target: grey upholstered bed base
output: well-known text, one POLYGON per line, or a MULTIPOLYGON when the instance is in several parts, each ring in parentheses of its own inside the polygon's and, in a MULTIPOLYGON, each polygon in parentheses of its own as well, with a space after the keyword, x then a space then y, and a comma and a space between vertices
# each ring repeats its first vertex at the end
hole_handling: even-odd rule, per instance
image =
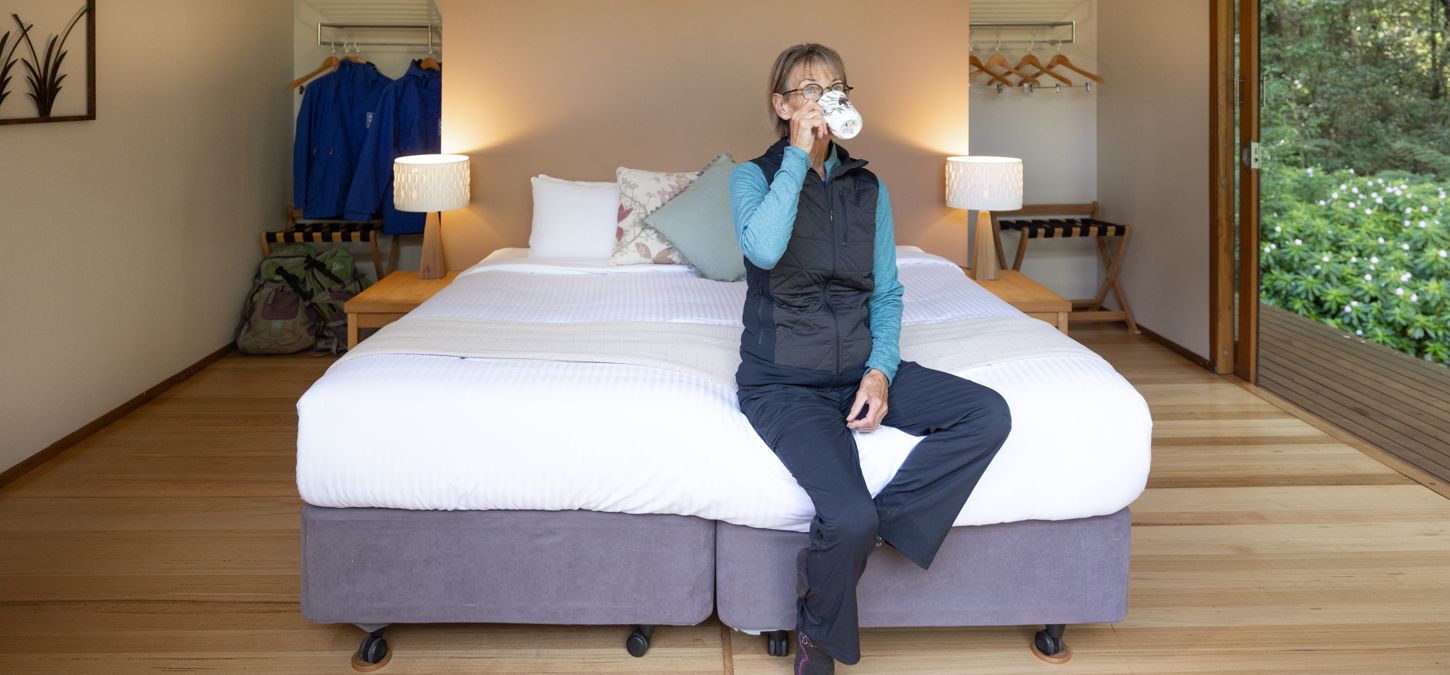
MULTIPOLYGON (((996 525, 953 528, 928 571, 921 570, 887 545, 875 550, 858 587, 859 616, 862 627, 991 626, 1117 622, 1127 615, 1130 513, 1126 507, 1113 515, 1061 521, 1026 521, 996 525)), ((795 566, 796 553, 808 543, 806 533, 772 531, 718 523, 716 533, 716 606, 722 623, 746 631, 787 630, 796 627, 795 566)))
POLYGON ((364 508, 322 508, 308 505, 302 511, 302 611, 306 619, 322 623, 355 623, 369 630, 392 623, 484 622, 488 623, 695 625, 710 617, 714 602, 715 522, 698 518, 672 515, 635 515, 581 511, 416 511, 364 508))
MULTIPOLYGON (((487 622, 556 624, 693 625, 707 619, 716 606, 723 623, 748 632, 794 628, 794 560, 806 534, 756 529, 683 516, 622 514, 579 511, 415 511, 304 506, 302 517, 302 611, 311 622, 359 624, 368 630, 391 623, 487 622)), ((1032 521, 953 529, 928 572, 916 568, 887 545, 874 552, 859 587, 861 625, 878 627, 1060 624, 1119 621, 1127 612, 1130 513, 1126 508, 1112 515, 1064 521, 1032 521)))

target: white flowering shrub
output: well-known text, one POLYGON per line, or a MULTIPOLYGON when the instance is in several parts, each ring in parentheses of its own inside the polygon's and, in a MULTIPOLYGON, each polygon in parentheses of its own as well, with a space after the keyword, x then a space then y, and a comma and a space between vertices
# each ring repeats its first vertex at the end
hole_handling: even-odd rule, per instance
POLYGON ((1429 177, 1392 172, 1368 178, 1349 170, 1304 169, 1271 163, 1264 168, 1260 215, 1261 301, 1285 309, 1414 356, 1450 365, 1450 201, 1446 202, 1449 185, 1429 177))

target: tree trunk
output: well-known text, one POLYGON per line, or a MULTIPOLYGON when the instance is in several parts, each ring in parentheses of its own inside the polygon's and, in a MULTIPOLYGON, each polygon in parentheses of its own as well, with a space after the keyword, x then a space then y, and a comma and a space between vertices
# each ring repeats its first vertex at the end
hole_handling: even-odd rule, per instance
POLYGON ((1437 40, 1432 40, 1432 49, 1436 62, 1433 72, 1436 79, 1436 85, 1437 99, 1445 97, 1446 88, 1450 85, 1450 80, 1447 80, 1446 63, 1446 50, 1447 46, 1445 40, 1446 34, 1450 32, 1450 0, 1438 0, 1439 8, 1439 24, 1436 29, 1437 40))

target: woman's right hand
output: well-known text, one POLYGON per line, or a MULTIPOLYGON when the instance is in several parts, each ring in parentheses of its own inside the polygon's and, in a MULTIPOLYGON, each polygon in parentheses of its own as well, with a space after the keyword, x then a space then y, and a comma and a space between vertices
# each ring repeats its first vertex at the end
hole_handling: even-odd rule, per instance
POLYGON ((816 138, 824 138, 828 129, 824 116, 824 112, 816 101, 810 101, 795 111, 790 118, 790 132, 791 144, 810 154, 816 138))

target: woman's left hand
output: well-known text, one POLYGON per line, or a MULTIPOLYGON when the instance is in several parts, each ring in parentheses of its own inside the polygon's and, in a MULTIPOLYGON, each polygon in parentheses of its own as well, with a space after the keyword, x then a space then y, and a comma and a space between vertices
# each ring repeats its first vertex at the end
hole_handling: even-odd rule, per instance
POLYGON ((876 430, 880 425, 887 412, 888 382, 884 374, 872 368, 863 378, 847 418, 848 429, 870 432, 876 430), (866 410, 866 416, 856 419, 861 416, 863 405, 866 410))

